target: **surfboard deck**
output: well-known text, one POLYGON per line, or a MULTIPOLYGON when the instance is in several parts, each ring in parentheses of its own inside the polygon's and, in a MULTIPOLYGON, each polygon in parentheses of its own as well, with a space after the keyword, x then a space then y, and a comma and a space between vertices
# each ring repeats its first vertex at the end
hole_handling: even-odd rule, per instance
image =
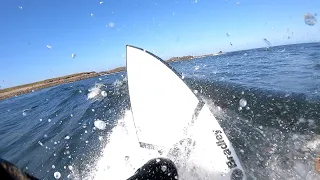
POLYGON ((210 111, 208 107, 183 81, 180 75, 171 67, 165 62, 153 54, 145 50, 133 46, 127 45, 126 49, 127 53, 127 66, 128 86, 132 113, 140 154, 139 158, 148 159, 160 157, 166 157, 172 160, 177 166, 179 175, 179 179, 186 179, 190 180, 197 179, 241 180, 246 178, 242 167, 234 149, 218 122, 210 111))

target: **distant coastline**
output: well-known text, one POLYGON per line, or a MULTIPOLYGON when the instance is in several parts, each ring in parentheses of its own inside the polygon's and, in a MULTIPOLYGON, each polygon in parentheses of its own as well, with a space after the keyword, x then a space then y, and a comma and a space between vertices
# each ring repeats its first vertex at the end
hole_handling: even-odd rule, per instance
POLYGON ((45 88, 46 88, 58 85, 77 81, 90 78, 104 75, 109 74, 120 72, 125 70, 125 67, 119 67, 108 71, 96 72, 85 72, 73 74, 55 78, 53 78, 41 81, 13 87, 2 89, 0 89, 0 100, 28 93, 45 88))
POLYGON ((177 61, 188 60, 197 58, 201 58, 210 56, 214 56, 224 54, 222 51, 220 51, 215 54, 210 54, 198 56, 192 56, 192 55, 177 57, 173 57, 165 61, 169 62, 173 62, 177 61))
MULTIPOLYGON (((85 72, 73 74, 55 78, 53 78, 41 81, 13 87, 2 89, 0 89, 0 100, 28 93, 45 88, 46 88, 58 85, 77 81, 94 77, 110 74, 119 72, 123 71, 127 68, 125 67, 119 67, 114 69, 106 71, 98 72, 85 72)), ((224 54, 222 51, 218 52, 219 53, 199 56, 191 56, 173 57, 165 61, 168 62, 173 62, 187 60, 204 57, 217 55, 224 54)))

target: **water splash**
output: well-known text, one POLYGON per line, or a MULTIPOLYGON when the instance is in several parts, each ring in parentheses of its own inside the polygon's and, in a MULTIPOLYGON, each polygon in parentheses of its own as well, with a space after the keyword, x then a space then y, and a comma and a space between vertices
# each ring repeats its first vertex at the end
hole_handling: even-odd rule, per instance
POLYGON ((59 172, 55 172, 54 175, 55 180, 56 179, 60 179, 61 177, 61 173, 59 172))
POLYGON ((246 106, 247 104, 247 103, 246 99, 242 98, 241 100, 240 98, 239 104, 241 108, 242 106, 242 108, 246 106))
POLYGON ((95 87, 93 87, 88 90, 89 92, 87 96, 87 100, 91 99, 94 100, 99 100, 103 98, 101 97, 106 97, 102 95, 106 95, 106 93, 102 93, 103 91, 102 89, 106 86, 103 84, 97 83, 93 86, 95 87))
POLYGON ((139 149, 139 144, 137 140, 135 129, 133 123, 131 111, 127 110, 123 118, 119 119, 116 126, 112 130, 111 134, 108 138, 108 143, 102 151, 102 154, 98 160, 96 164, 96 168, 90 174, 88 178, 91 179, 101 180, 108 179, 126 179, 134 174, 136 167, 139 167, 148 160, 142 157, 139 149), (125 158, 129 156, 131 158, 125 158), (121 173, 118 171, 121 170, 121 173))
POLYGON ((263 39, 265 43, 266 43, 268 47, 272 46, 272 45, 269 40, 268 40, 265 38, 263 39))
POLYGON ((315 16, 309 13, 308 13, 304 15, 304 21, 307 25, 312 26, 314 26, 316 24, 317 20, 315 16))
POLYGON ((97 129, 102 130, 104 130, 106 127, 106 123, 104 121, 97 119, 98 120, 94 121, 94 125, 97 129))
POLYGON ((28 111, 32 110, 30 109, 24 109, 22 113, 23 116, 26 116, 28 111))

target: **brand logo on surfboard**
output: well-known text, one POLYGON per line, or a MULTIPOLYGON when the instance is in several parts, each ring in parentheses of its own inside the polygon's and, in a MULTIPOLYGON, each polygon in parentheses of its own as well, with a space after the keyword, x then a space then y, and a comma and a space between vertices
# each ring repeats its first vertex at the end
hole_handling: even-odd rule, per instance
POLYGON ((222 131, 218 130, 214 130, 212 131, 216 134, 215 135, 217 141, 216 142, 217 146, 221 146, 220 147, 223 151, 224 155, 227 157, 228 161, 226 163, 230 169, 237 167, 237 166, 236 162, 235 162, 231 152, 223 138, 222 133, 222 131))
POLYGON ((236 169, 237 165, 232 155, 232 153, 228 147, 227 143, 224 140, 222 134, 223 134, 221 130, 213 130, 214 134, 215 132, 216 142, 217 146, 218 146, 222 149, 224 154, 228 160, 226 163, 229 168, 231 169, 236 168, 232 171, 231 176, 231 180, 242 180, 244 176, 244 175, 241 169, 237 168, 236 169))

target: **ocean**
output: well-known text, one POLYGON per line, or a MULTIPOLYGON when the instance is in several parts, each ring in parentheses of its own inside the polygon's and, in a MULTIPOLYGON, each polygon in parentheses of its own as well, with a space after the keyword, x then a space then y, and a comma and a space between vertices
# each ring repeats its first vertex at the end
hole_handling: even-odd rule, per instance
MULTIPOLYGON (((239 157, 249 179, 291 179, 320 179, 320 175, 315 171, 314 159, 320 155, 320 43, 309 43, 248 50, 227 53, 221 55, 169 63, 184 77, 184 81, 207 102, 211 110, 218 120, 232 143, 239 157)), ((31 174, 42 179, 114 179, 125 179, 134 173, 124 168, 126 163, 130 163, 130 157, 124 155, 130 151, 131 144, 127 134, 126 123, 132 121, 126 74, 121 72, 48 88, 0 101, 0 157, 12 162, 31 174)))

